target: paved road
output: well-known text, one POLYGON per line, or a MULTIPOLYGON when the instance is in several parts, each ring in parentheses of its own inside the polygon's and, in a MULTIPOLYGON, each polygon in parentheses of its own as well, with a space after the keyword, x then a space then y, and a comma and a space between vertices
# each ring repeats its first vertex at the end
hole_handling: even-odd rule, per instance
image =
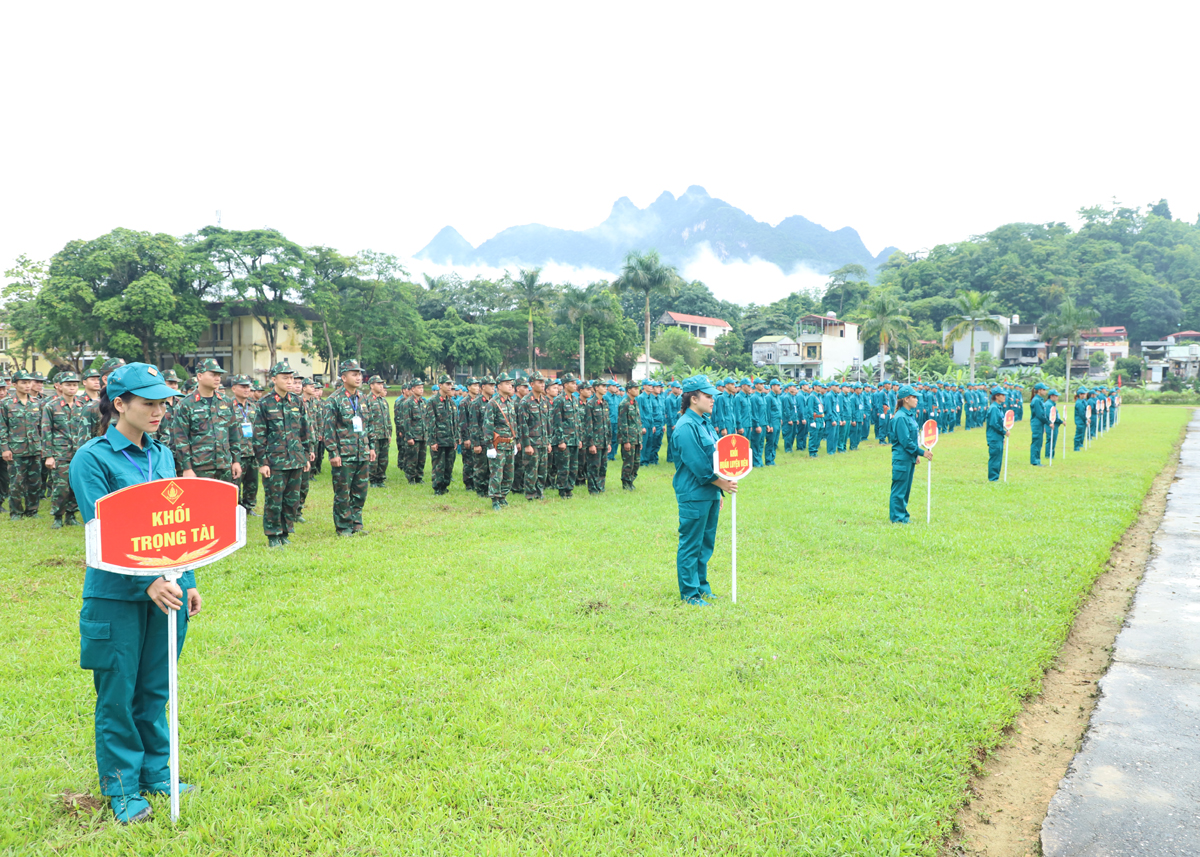
POLYGON ((1188 427, 1175 482, 1170 486, 1164 518, 1155 538, 1151 556, 1126 623, 1115 643, 1113 664, 1100 683, 1100 697, 1081 748, 1052 801, 1040 835, 1045 857, 1125 857, 1129 855, 1200 855, 1200 409, 1188 427))

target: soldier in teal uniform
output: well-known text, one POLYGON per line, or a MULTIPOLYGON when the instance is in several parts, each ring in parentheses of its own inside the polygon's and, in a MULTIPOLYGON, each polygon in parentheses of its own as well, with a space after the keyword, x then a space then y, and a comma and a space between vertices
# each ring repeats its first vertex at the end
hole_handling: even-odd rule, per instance
POLYGON ((767 407, 767 423, 764 433, 764 449, 763 462, 765 466, 775 466, 778 447, 782 433, 783 419, 783 411, 781 397, 781 382, 776 378, 770 382, 770 391, 764 395, 764 401, 767 407))
POLYGON ((667 394, 662 397, 663 404, 664 424, 666 434, 667 458, 667 463, 673 463, 671 441, 674 425, 678 418, 682 391, 680 382, 672 380, 669 385, 667 394))
POLYGON ((1064 423, 1059 402, 1059 392, 1055 389, 1049 389, 1047 396, 1045 409, 1046 419, 1046 436, 1045 457, 1050 458, 1058 457, 1057 446, 1058 427, 1064 423), (1051 406, 1055 409, 1055 419, 1051 422, 1050 417, 1051 406))
MULTIPOLYGON (((168 694, 167 620, 170 607, 176 609, 178 652, 182 651, 190 618, 200 613, 202 602, 193 572, 186 572, 176 584, 163 579, 123 575, 87 567, 79 624, 81 639, 80 667, 92 671, 95 690, 95 747, 101 793, 109 798, 114 818, 123 824, 145 821, 153 812, 145 796, 169 794, 169 739, 166 709, 168 694)), ((163 382, 157 367, 134 362, 112 372, 98 405, 101 436, 87 441, 73 457, 69 478, 85 523, 94 519, 97 500, 123 487, 176 476, 172 453, 153 437, 165 412, 165 401, 176 393, 163 382)), ((180 795, 196 791, 194 786, 180 782, 180 795)))
POLYGON ((1075 395, 1074 414, 1075 433, 1073 447, 1076 452, 1081 451, 1087 426, 1087 419, 1086 412, 1088 391, 1086 387, 1078 387, 1075 395))
POLYGON ((994 482, 999 480, 1003 458, 1004 440, 1009 435, 1004 425, 1004 404, 1006 397, 1005 389, 997 385, 991 391, 992 402, 988 410, 986 420, 986 437, 988 449, 988 480, 994 482))
POLYGON ((1047 408, 1045 402, 1045 394, 1048 389, 1044 383, 1039 381, 1035 384, 1030 404, 1030 422, 1031 434, 1030 463, 1034 466, 1043 466, 1041 462, 1041 453, 1046 426, 1047 408))
POLYGON ((705 375, 689 377, 683 384, 682 413, 676 425, 676 455, 673 483, 679 510, 679 541, 677 553, 677 578, 681 600, 690 605, 705 606, 713 594, 707 579, 707 565, 713 553, 719 513, 723 492, 736 493, 736 483, 718 476, 714 469, 714 454, 718 437, 711 424, 711 412, 717 391, 705 375))
POLYGON ((909 523, 907 507, 917 460, 922 457, 932 461, 932 452, 921 447, 919 440, 919 429, 913 414, 918 402, 918 393, 912 386, 906 384, 901 386, 897 394, 898 412, 892 421, 892 477, 889 508, 889 516, 892 523, 909 523))
POLYGON ((783 448, 784 453, 790 453, 796 438, 798 424, 797 409, 798 402, 797 393, 797 385, 790 381, 783 388, 783 392, 780 398, 783 448))

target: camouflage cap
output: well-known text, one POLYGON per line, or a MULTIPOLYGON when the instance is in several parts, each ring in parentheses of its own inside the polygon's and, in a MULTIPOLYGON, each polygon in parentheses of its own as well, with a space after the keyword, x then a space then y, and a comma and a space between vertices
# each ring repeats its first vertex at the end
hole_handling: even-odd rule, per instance
POLYGON ((515 380, 509 373, 504 372, 497 376, 494 382, 498 384, 504 382, 511 382, 515 380))
POLYGON ((177 382, 181 381, 173 369, 167 369, 162 372, 163 380, 167 382, 177 382))
POLYGON ((295 374, 295 370, 291 367, 287 361, 279 361, 273 366, 271 368, 268 374, 272 376, 283 374, 295 374))
POLYGON ((528 378, 524 377, 520 377, 516 382, 516 388, 529 387, 530 385, 528 378))
POLYGON ((12 381, 14 382, 26 380, 33 380, 33 375, 26 370, 18 369, 12 374, 12 381))
POLYGON ((82 374, 82 379, 94 378, 100 378, 102 373, 98 369, 94 368, 90 368, 82 374))
POLYGON ((479 380, 482 385, 495 385, 495 380, 491 376, 485 375, 479 380))
POLYGON ((417 376, 410 381, 409 388, 416 387, 424 387, 424 381, 421 377, 417 376))
POLYGON ((573 382, 577 382, 578 379, 571 373, 566 373, 558 379, 559 383, 565 384, 573 382))
POLYGON ((125 365, 125 361, 117 356, 104 361, 100 367, 99 371, 101 375, 106 375, 118 368, 125 365))
POLYGON ((79 382, 80 378, 77 374, 71 371, 62 371, 55 376, 54 382, 59 384, 73 382, 79 382))
POLYGON ((481 383, 479 378, 473 376, 469 376, 466 381, 466 386, 478 385, 481 383))
POLYGON ((231 386, 247 386, 251 385, 251 380, 248 376, 242 375, 236 375, 231 378, 231 386))
POLYGON ((530 382, 537 381, 546 381, 545 376, 540 371, 536 370, 527 377, 530 382))
POLYGON ((377 374, 372 376, 368 379, 368 383, 372 384, 379 383, 385 383, 382 377, 377 374))
POLYGON ((442 373, 438 378, 437 382, 440 386, 440 384, 449 383, 453 383, 453 379, 448 374, 442 373))
POLYGON ((362 372, 361 364, 356 359, 349 359, 342 362, 339 367, 339 375, 347 372, 356 371, 362 372))
POLYGON ((251 390, 262 392, 264 389, 262 382, 255 380, 251 384, 251 390))
POLYGON ((36 370, 31 373, 32 380, 41 382, 45 382, 47 379, 45 375, 39 371, 36 370))
POLYGON ((215 372, 221 374, 226 374, 226 372, 214 358, 208 358, 200 362, 196 369, 196 374, 203 372, 215 372))

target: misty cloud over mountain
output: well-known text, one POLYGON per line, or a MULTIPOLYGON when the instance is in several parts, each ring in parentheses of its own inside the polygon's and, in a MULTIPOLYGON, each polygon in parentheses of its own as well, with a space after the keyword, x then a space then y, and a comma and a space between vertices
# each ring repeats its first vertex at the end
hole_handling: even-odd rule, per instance
POLYGON ((825 273, 849 263, 859 263, 872 272, 896 250, 892 246, 872 257, 854 228, 845 227, 833 232, 800 216, 790 216, 774 227, 758 221, 734 206, 712 197, 700 186, 692 186, 678 199, 667 191, 645 209, 640 209, 626 197, 617 200, 607 220, 583 232, 532 224, 507 228, 475 248, 451 226, 444 227, 415 257, 441 265, 502 267, 512 265, 536 266, 552 264, 617 273, 628 251, 657 249, 665 261, 683 270, 700 257, 713 258, 724 264, 761 260, 777 266, 786 275, 800 269, 825 273))

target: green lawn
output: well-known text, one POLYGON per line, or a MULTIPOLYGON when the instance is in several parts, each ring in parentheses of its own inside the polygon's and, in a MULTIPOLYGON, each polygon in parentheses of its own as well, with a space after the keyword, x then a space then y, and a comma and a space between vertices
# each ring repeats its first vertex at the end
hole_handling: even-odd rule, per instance
POLYGON ((181 667, 183 773, 201 787, 174 828, 161 798, 151 823, 121 830, 103 813, 68 814, 61 806, 62 793, 96 792, 90 675, 78 669, 78 614, 82 573, 81 530, 49 531, 47 518, 0 527, 0 847, 14 853, 125 854, 646 854, 931 855, 937 853, 981 748, 993 746, 1060 645, 1082 598, 1180 436, 1190 410, 1128 406, 1121 424, 1085 453, 1037 470, 1028 467, 1028 422, 1016 424, 1008 485, 986 483, 983 429, 944 436, 936 451, 933 525, 924 524, 925 464, 914 482, 911 526, 887 524, 890 451, 871 441, 855 454, 814 459, 780 455, 780 466, 751 474, 739 500, 739 604, 729 603, 729 517, 724 513, 710 577, 722 600, 704 610, 678 604, 674 568, 676 510, 667 465, 643 470, 635 496, 622 492, 612 470, 606 495, 531 503, 517 497, 503 514, 460 488, 444 499, 397 476, 368 498, 365 540, 333 539, 328 466, 310 496, 308 517, 289 552, 268 552, 253 518, 251 544, 235 557, 199 572, 206 611, 192 623, 181 667))

